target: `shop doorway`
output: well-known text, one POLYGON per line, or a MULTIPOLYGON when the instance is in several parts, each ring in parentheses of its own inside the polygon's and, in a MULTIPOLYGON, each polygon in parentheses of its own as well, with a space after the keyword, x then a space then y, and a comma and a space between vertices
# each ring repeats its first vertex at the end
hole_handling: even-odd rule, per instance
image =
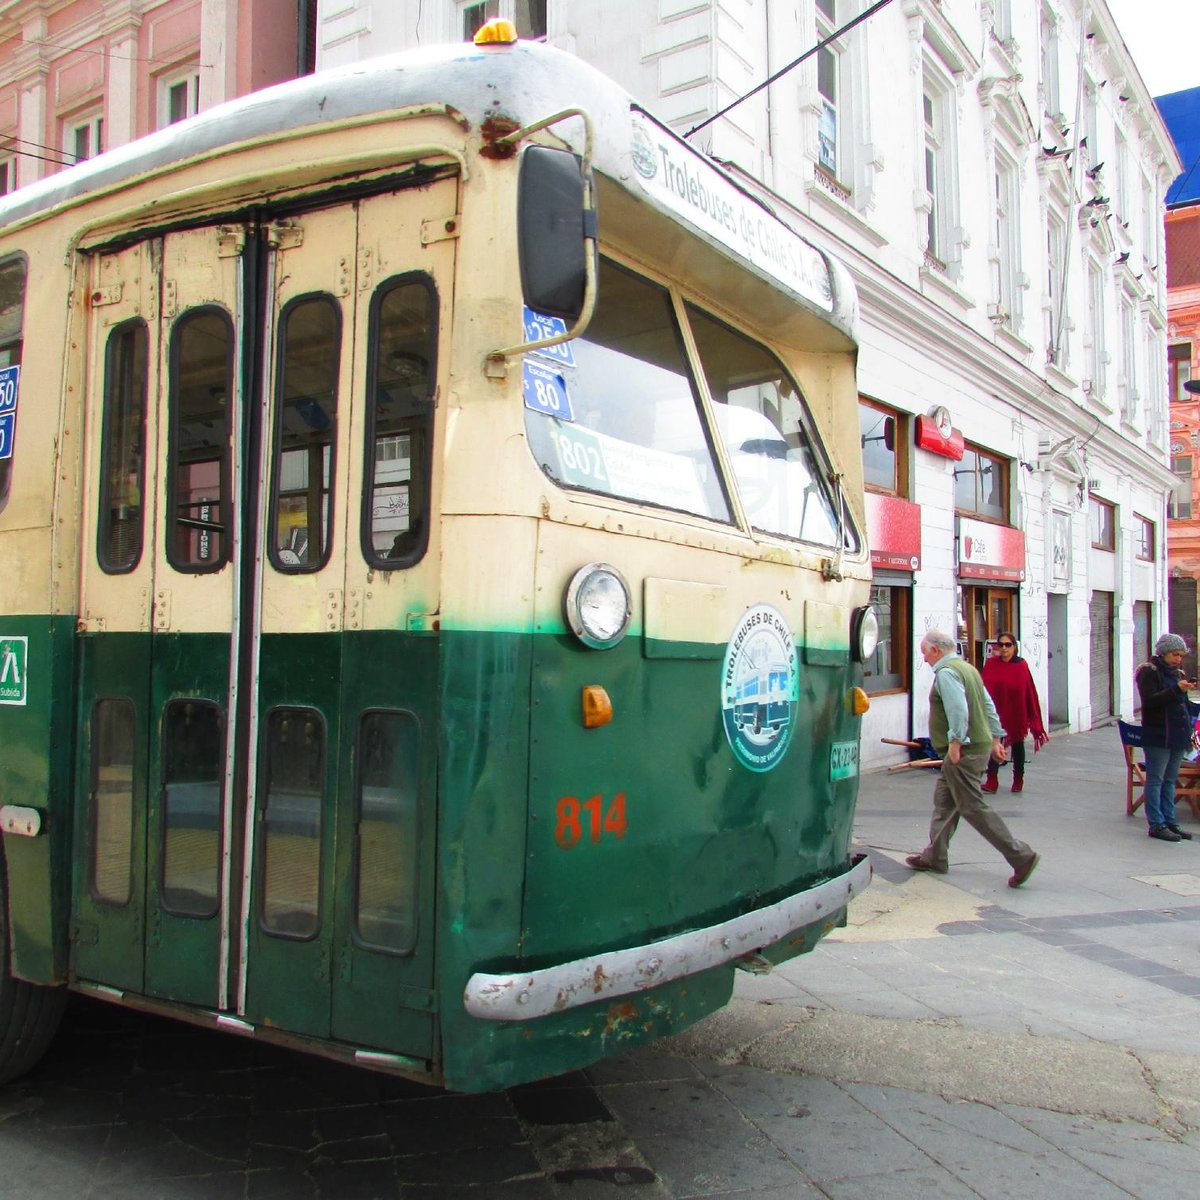
POLYGON ((1068 615, 1068 595, 1050 593, 1047 598, 1048 602, 1049 645, 1048 650, 1048 689, 1049 721, 1052 728, 1070 727, 1070 717, 1068 687, 1068 673, 1069 661, 1067 649, 1068 615))
POLYGON ((1090 693, 1093 728, 1110 722, 1113 715, 1113 648, 1114 596, 1112 592, 1094 591, 1091 595, 1089 605, 1091 634, 1090 673, 1090 693))
POLYGON ((1015 605, 1016 593, 1014 589, 995 586, 960 586, 959 636, 960 653, 980 671, 990 651, 990 645, 1002 630, 1015 630, 1015 605))

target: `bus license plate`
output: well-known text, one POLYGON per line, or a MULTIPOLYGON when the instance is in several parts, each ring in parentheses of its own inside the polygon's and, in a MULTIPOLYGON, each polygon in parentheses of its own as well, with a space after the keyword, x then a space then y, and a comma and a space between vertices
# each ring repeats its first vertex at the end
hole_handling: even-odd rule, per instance
POLYGON ((835 781, 854 777, 858 772, 858 757, 859 747, 857 742, 834 743, 831 749, 830 780, 835 781))

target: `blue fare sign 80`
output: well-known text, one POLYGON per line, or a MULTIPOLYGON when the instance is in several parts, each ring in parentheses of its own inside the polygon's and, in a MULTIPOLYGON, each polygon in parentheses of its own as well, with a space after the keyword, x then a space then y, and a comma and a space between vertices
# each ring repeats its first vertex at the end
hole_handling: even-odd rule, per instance
POLYGON ((0 460, 11 459, 13 451, 13 438, 15 426, 15 415, 19 390, 20 365, 15 365, 0 369, 0 460))

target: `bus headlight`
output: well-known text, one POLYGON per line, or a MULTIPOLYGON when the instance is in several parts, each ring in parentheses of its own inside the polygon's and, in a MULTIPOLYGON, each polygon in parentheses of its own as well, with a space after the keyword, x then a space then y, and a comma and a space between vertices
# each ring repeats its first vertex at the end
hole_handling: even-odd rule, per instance
POLYGON ((568 585, 564 599, 564 611, 566 623, 577 638, 586 646, 597 649, 611 648, 620 642, 628 629, 631 617, 631 595, 627 583, 616 568, 606 563, 590 563, 578 570, 568 585))
POLYGON ((874 654, 879 642, 879 624, 875 607, 868 605, 856 610, 852 618, 851 639, 851 646, 859 662, 865 662, 874 654))

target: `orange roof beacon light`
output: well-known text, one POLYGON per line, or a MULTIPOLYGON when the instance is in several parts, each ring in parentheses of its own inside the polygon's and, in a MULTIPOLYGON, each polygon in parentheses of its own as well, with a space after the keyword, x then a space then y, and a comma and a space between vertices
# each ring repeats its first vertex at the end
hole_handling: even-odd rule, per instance
POLYGON ((496 44, 514 44, 518 39, 515 23, 503 18, 494 18, 485 22, 476 32, 473 39, 474 44, 478 46, 496 44))

